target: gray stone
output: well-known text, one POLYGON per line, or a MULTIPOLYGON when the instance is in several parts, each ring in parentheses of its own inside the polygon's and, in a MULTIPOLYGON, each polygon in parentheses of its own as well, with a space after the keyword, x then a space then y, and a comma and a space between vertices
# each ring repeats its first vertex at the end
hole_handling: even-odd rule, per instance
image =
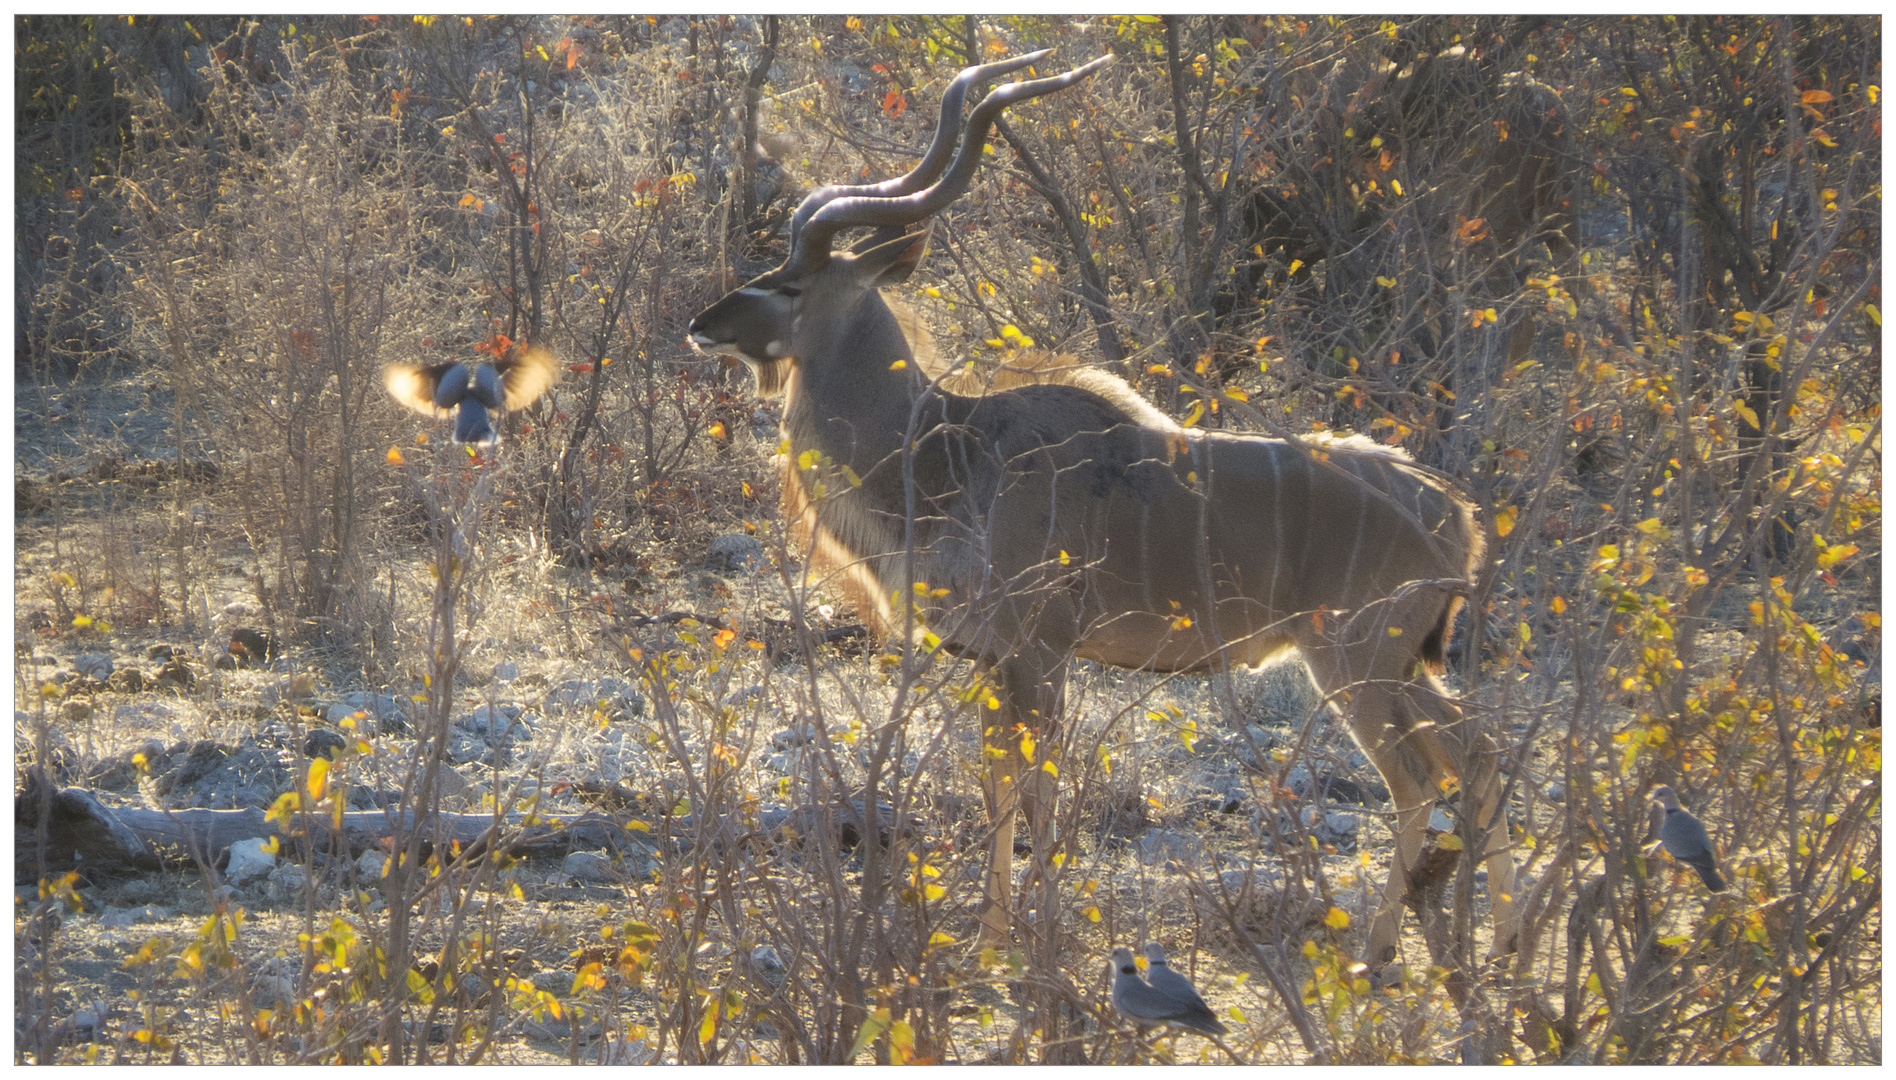
POLYGON ((503 768, 513 763, 513 740, 504 732, 499 733, 493 740, 464 731, 457 730, 451 734, 447 755, 449 762, 455 765, 476 764, 503 768))
POLYGON ((387 855, 381 851, 370 849, 359 856, 355 862, 357 879, 360 884, 372 884, 382 879, 384 867, 388 860, 387 855))
POLYGON ((231 844, 229 860, 224 875, 226 881, 240 886, 268 876, 276 866, 276 856, 264 850, 266 841, 253 838, 231 844))
POLYGON ((562 998, 569 997, 573 990, 575 977, 573 973, 554 970, 543 970, 533 974, 529 981, 540 991, 562 998))
POLYGON ((160 891, 157 883, 150 878, 142 877, 133 877, 119 886, 120 899, 128 904, 137 905, 146 903, 156 898, 160 891))
POLYGON ((111 676, 115 669, 114 662, 109 653, 101 652, 79 654, 73 661, 75 670, 88 678, 103 682, 111 676))
POLYGON ((601 708, 609 714, 617 712, 637 716, 644 714, 645 701, 634 685, 613 677, 603 677, 598 679, 569 679, 563 681, 547 692, 543 703, 547 706, 569 709, 583 709, 601 708))
POLYGON ((562 870, 576 881, 596 883, 611 883, 621 880, 622 876, 609 857, 602 852, 579 851, 570 853, 562 863, 562 870))
POLYGON ((268 876, 269 894, 272 901, 279 904, 294 904, 300 902, 308 881, 307 874, 301 866, 291 863, 285 863, 272 870, 268 876))
POLYGON ((787 750, 803 746, 814 741, 819 733, 819 729, 813 718, 803 717, 789 727, 775 730, 769 736, 770 744, 774 749, 787 750))
POLYGON ((524 711, 518 704, 484 705, 455 719, 453 725, 456 729, 480 736, 495 746, 511 746, 513 741, 531 741, 533 729, 521 719, 524 711))
POLYGON ((760 684, 735 691, 727 695, 722 702, 722 706, 734 708, 750 701, 763 697, 766 691, 760 684))
POLYGON ((787 969, 776 949, 771 944, 758 944, 749 955, 750 972, 773 991, 785 985, 788 977, 787 969))
POLYGON ((728 533, 714 539, 708 548, 707 565, 716 570, 751 572, 763 569, 768 565, 762 543, 752 536, 742 533, 728 533))
POLYGON ((1148 830, 1134 840, 1134 847, 1142 863, 1152 865, 1165 861, 1183 861, 1191 859, 1199 848, 1197 838, 1185 833, 1154 828, 1148 830))
POLYGON ((340 702, 329 707, 325 714, 329 725, 341 728, 343 719, 354 718, 358 734, 370 735, 401 734, 410 729, 410 708, 406 703, 391 695, 355 692, 343 695, 340 702))
POLYGON ((101 928, 110 929, 127 928, 139 924, 160 922, 171 918, 173 913, 172 909, 150 905, 144 905, 132 908, 105 908, 100 917, 99 924, 101 928))

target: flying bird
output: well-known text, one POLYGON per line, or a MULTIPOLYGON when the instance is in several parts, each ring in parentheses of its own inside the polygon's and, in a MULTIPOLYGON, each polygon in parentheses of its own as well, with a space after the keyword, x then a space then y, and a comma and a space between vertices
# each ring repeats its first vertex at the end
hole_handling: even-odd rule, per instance
POLYGON ((1673 858, 1693 868, 1712 892, 1725 891, 1726 885, 1717 868, 1714 849, 1706 829, 1698 819, 1681 807, 1675 794, 1669 786, 1662 785, 1653 790, 1650 797, 1664 808, 1665 815, 1659 834, 1662 845, 1673 858))
POLYGON ((454 443, 494 444, 500 440, 489 418, 489 412, 509 413, 527 407, 558 379, 559 371, 553 355, 545 349, 529 345, 511 350, 506 356, 492 361, 467 362, 451 361, 429 365, 394 363, 384 369, 385 388, 399 404, 432 418, 455 414, 454 443))
POLYGON ((1114 1009, 1141 1028, 1169 1022, 1210 1035, 1222 1034, 1227 1030, 1200 1001, 1193 1005, 1149 984, 1139 976, 1133 954, 1129 948, 1121 945, 1112 951, 1114 970, 1111 998, 1114 1009))
POLYGON ((1193 1013, 1201 1022, 1220 1035, 1227 1029, 1215 1016, 1200 994, 1186 977, 1170 967, 1163 948, 1159 941, 1147 942, 1143 949, 1148 961, 1148 981, 1152 988, 1174 999, 1193 1013))

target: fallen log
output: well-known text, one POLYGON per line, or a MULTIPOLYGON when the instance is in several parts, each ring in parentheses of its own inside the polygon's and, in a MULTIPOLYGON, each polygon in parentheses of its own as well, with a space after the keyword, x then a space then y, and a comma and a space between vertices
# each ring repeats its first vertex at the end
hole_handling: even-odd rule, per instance
MULTIPOLYGON (((313 850, 354 856, 368 850, 388 850, 392 838, 414 826, 413 810, 395 809, 344 812, 338 829, 331 815, 299 815, 288 822, 267 820, 264 809, 159 809, 108 806, 95 793, 78 787, 58 790, 47 800, 30 773, 24 790, 16 798, 16 883, 82 868, 89 875, 125 874, 196 863, 214 864, 232 844, 249 839, 281 838, 287 850, 313 850), (47 867, 38 867, 36 834, 45 806, 47 867)), ((508 814, 497 823, 493 814, 436 813, 426 824, 432 849, 455 851, 459 860, 482 856, 495 845, 514 856, 560 855, 580 849, 679 855, 695 850, 717 851, 730 842, 776 844, 833 831, 842 846, 853 846, 864 833, 861 801, 829 807, 766 808, 751 819, 721 814, 702 837, 692 816, 643 821, 629 814, 508 814)), ((879 806, 879 836, 886 845, 895 818, 891 807, 879 806)), ((910 819, 903 833, 919 834, 920 822, 910 819)))

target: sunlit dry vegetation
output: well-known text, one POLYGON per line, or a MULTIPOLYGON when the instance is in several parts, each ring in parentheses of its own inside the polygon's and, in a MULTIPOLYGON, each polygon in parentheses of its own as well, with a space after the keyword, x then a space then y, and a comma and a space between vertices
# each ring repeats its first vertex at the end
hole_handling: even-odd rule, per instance
POLYGON ((22 17, 16 20, 16 1062, 783 1062, 1880 1063, 1880 21, 1874 17, 1127 17, 22 17), (786 256, 794 208, 817 185, 884 181, 916 166, 957 71, 1044 47, 1038 75, 1117 55, 1083 83, 1013 107, 988 136, 970 192, 934 217, 926 262, 891 290, 934 341, 928 372, 970 380, 1057 354, 1117 376, 1186 428, 1300 437, 1351 431, 1404 451, 1467 492, 1488 547, 1447 655, 1468 728, 1494 740, 1518 878, 1516 940, 1498 942, 1472 801, 1452 784, 1439 793, 1396 958, 1366 955, 1397 824, 1388 785, 1299 665, 1180 676, 1078 663, 1059 719, 1008 745, 1057 798, 1046 830, 1021 830, 1002 943, 981 945, 990 685, 970 663, 875 633, 863 599, 806 550, 779 502, 835 498, 821 460, 782 451, 782 400, 685 340, 694 314, 786 256), (559 383, 477 449, 388 400, 387 365, 494 359, 530 341, 558 356, 559 383), (1140 1032, 1111 1007, 1106 956, 1151 939, 1196 983, 1229 1033, 1140 1032), (1652 789, 1665 784, 1706 827, 1728 889, 1715 893, 1661 847, 1652 789))

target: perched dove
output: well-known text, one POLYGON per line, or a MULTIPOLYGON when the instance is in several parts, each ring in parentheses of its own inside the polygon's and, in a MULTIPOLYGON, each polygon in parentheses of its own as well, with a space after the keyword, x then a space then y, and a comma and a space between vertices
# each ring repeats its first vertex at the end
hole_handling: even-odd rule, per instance
POLYGON ((1155 941, 1146 943, 1144 950, 1149 965, 1147 978, 1151 987, 1180 1003, 1195 1017, 1195 1021, 1177 1021, 1199 1029, 1224 1034, 1227 1029, 1215 1016, 1200 994, 1187 978, 1170 967, 1161 944, 1155 941))
POLYGON ((1121 946, 1113 950, 1114 973, 1111 997, 1115 1010, 1141 1028, 1163 1023, 1171 1023, 1209 1034, 1221 1034, 1226 1030, 1201 1003, 1195 1006, 1182 1001, 1146 983, 1138 974, 1133 954, 1129 948, 1121 946))
POLYGON ((469 363, 453 361, 429 365, 391 364, 384 370, 385 389, 402 405, 429 417, 456 414, 453 442, 459 443, 493 444, 500 440, 490 421, 489 412, 513 412, 528 406, 558 379, 559 370, 552 354, 536 346, 520 346, 496 361, 469 363))
POLYGON ((1725 891, 1726 885, 1718 871, 1713 846, 1706 829, 1698 819, 1681 807, 1675 794, 1669 786, 1662 785, 1654 789, 1650 797, 1664 808, 1665 815, 1659 834, 1662 845, 1673 858, 1693 868, 1712 892, 1725 891))

